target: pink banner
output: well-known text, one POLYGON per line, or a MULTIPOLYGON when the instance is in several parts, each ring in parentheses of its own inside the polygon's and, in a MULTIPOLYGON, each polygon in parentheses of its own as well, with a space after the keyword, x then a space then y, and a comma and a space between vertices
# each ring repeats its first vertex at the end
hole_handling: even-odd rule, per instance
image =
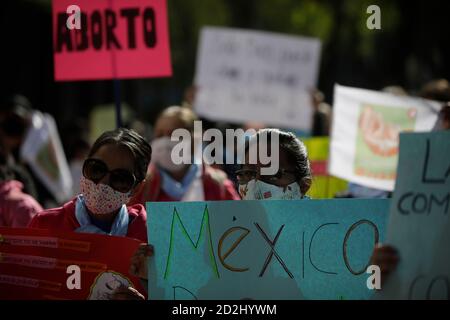
POLYGON ((64 81, 135 78, 166 77, 171 76, 172 72, 168 29, 167 6, 166 0, 53 0, 53 41, 55 76, 55 81, 64 81), (73 5, 80 7, 80 30, 75 27, 69 28, 71 22, 76 21, 76 12, 66 10, 73 5))

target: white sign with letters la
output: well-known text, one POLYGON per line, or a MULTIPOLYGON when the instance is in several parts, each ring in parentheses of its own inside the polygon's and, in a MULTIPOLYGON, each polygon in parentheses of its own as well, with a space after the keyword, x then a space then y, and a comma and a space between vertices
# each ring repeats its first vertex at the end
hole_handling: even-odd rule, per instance
POLYGON ((401 135, 400 146, 399 168, 395 191, 391 202, 386 243, 396 248, 399 256, 399 264, 386 280, 381 291, 374 298, 386 300, 396 299, 421 300, 450 299, 450 251, 448 245, 450 241, 450 131, 445 131, 426 133, 410 133, 401 135))
POLYGON ((258 121, 266 124, 309 131, 311 127, 312 113, 311 100, 309 92, 316 87, 320 58, 321 44, 319 39, 284 35, 273 33, 223 28, 207 27, 202 29, 198 50, 195 83, 198 89, 194 105, 198 114, 213 120, 221 120, 241 123, 247 121, 258 121))

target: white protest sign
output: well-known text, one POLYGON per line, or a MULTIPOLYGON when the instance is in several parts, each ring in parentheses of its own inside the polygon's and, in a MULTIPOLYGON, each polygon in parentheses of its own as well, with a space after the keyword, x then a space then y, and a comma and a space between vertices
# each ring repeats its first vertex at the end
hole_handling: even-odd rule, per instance
POLYGON ((72 179, 67 161, 62 146, 54 119, 51 115, 35 111, 32 116, 32 124, 28 132, 25 140, 21 147, 21 157, 31 168, 36 176, 47 188, 60 204, 67 200, 72 196, 72 179))
POLYGON ((437 119, 438 112, 441 106, 436 102, 419 98, 393 95, 393 94, 336 85, 334 93, 333 116, 330 150, 330 161, 329 170, 332 175, 368 187, 389 191, 394 190, 397 166, 399 139, 399 133, 407 131, 428 131, 432 129, 437 119))
POLYGON ((198 50, 195 83, 198 89, 194 105, 198 114, 207 118, 241 123, 247 121, 258 121, 266 124, 299 129, 309 131, 311 127, 312 117, 312 110, 310 92, 316 86, 320 57, 321 44, 318 39, 284 35, 273 33, 235 29, 206 27, 202 29, 198 50))
POLYGON ((385 299, 450 299, 450 200, 450 132, 435 132, 431 133, 410 133, 401 135, 400 146, 399 167, 396 187, 391 205, 386 242, 396 248, 399 253, 400 261, 396 271, 389 277, 379 297, 385 299))

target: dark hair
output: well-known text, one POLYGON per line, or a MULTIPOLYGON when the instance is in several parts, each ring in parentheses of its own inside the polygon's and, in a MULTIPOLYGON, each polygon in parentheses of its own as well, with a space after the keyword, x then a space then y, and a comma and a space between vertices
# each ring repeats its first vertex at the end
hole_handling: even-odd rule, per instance
POLYGON ((133 155, 135 162, 135 168, 134 172, 137 182, 138 183, 145 179, 147 168, 150 162, 152 150, 148 142, 141 136, 133 130, 122 128, 116 129, 116 130, 104 132, 94 143, 88 155, 90 157, 98 151, 103 145, 112 144, 123 146, 127 148, 133 155))
POLYGON ((16 95, 9 97, 1 102, 0 110, 4 116, 0 124, 2 130, 7 136, 16 137, 23 137, 25 133, 31 122, 31 117, 32 109, 31 104, 28 99, 24 96, 20 95, 16 95))
MULTIPOLYGON (((256 135, 250 140, 254 141, 258 141, 261 134, 267 134, 267 143, 270 144, 272 135, 274 134, 278 135, 280 148, 287 153, 289 161, 295 164, 296 178, 302 192, 304 195, 308 191, 312 183, 312 176, 310 164, 308 157, 307 150, 303 142, 300 141, 293 133, 282 131, 278 129, 263 129, 258 131, 256 135), (256 136, 257 140, 254 140, 256 136)), ((247 152, 249 144, 247 144, 246 151, 247 152)))

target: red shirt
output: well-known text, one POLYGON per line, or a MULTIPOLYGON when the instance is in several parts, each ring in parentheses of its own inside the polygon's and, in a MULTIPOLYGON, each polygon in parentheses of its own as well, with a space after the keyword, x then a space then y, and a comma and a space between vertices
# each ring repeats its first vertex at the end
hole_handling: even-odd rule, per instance
MULTIPOLYGON (((240 197, 235 189, 232 181, 228 179, 226 175, 222 170, 213 168, 209 166, 205 165, 203 167, 202 178, 204 193, 204 198, 206 201, 233 200, 240 200, 240 197)), ((150 165, 146 179, 139 189, 128 204, 141 204, 145 205, 146 202, 152 201, 156 202, 169 201, 179 201, 172 198, 163 191, 161 187, 161 177, 159 171, 154 165, 150 165)))
MULTIPOLYGON (((55 230, 66 232, 73 232, 80 227, 75 215, 75 208, 76 198, 60 207, 46 210, 34 216, 28 227, 33 228, 55 230)), ((147 243, 146 212, 144 206, 137 204, 132 206, 127 206, 129 217, 129 222, 127 234, 127 237, 137 239, 143 242, 147 243)))

